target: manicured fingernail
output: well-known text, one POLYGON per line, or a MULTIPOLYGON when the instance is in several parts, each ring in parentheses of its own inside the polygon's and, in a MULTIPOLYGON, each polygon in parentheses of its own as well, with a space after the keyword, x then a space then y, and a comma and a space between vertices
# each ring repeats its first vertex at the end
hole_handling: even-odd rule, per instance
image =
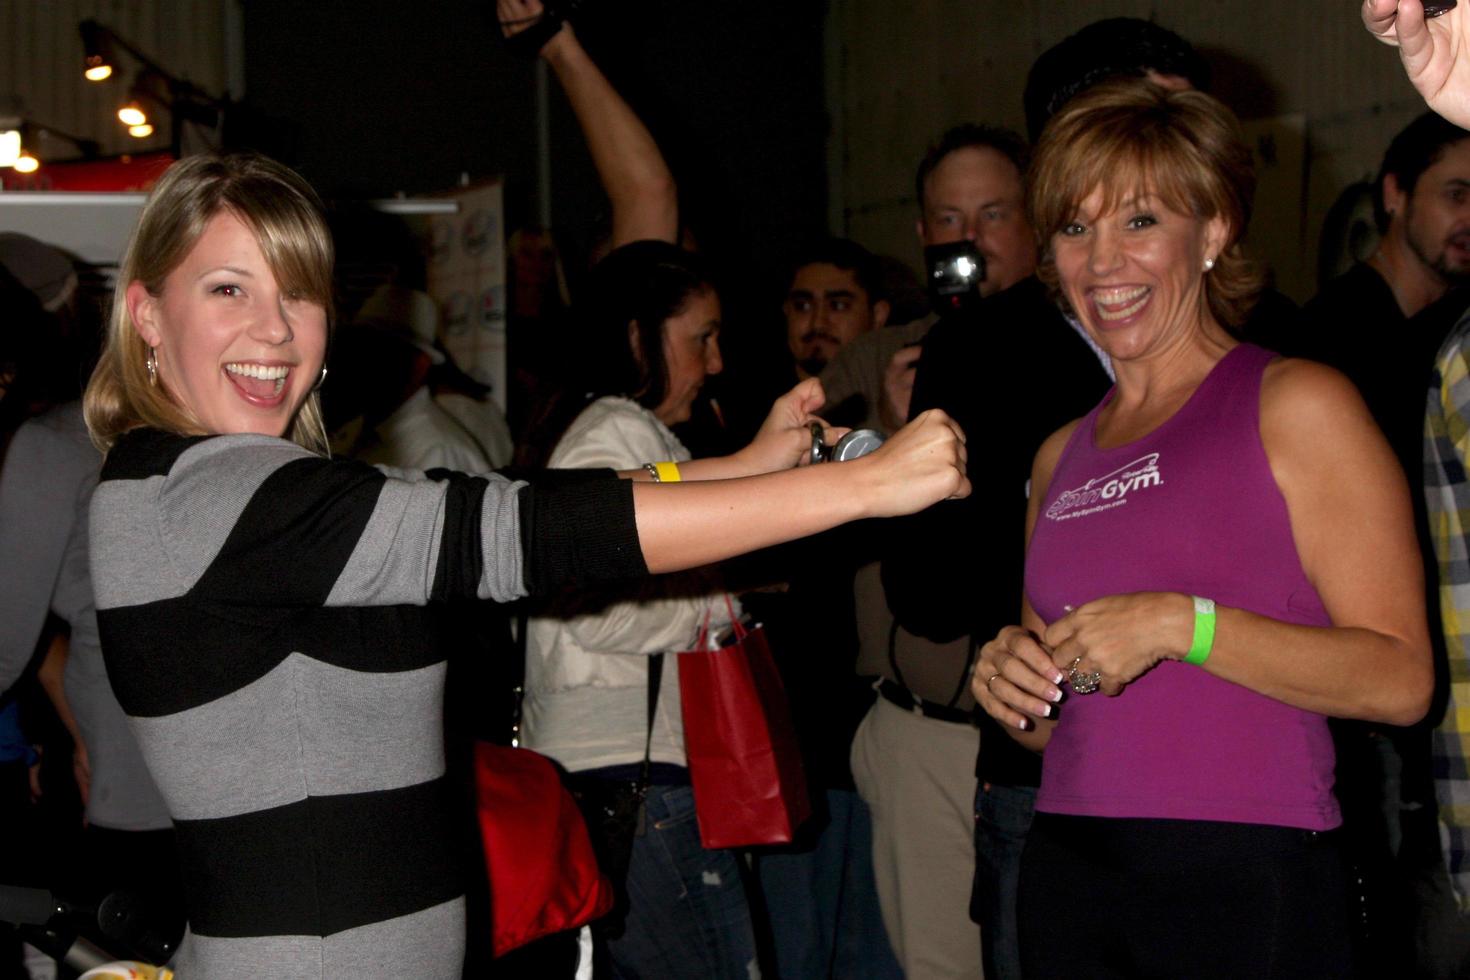
MULTIPOLYGON (((1052 683, 1059 685, 1065 680, 1065 674, 1058 670, 1052 677, 1052 683)), ((1053 700, 1060 700, 1060 692, 1059 690, 1053 700)))
POLYGON ((1052 705, 1043 705, 1041 715, 1050 719, 1052 711, 1052 705))
POLYGON ((1068 605, 1064 604, 1063 608, 1065 612, 1070 614, 1075 611, 1075 607, 1068 605))
POLYGON ((1017 728, 1022 731, 1026 731, 1030 729, 1030 723, 1028 719, 1022 718, 1017 724, 1017 728))
MULTIPOLYGON (((1053 702, 1060 702, 1064 693, 1059 689, 1053 689, 1048 692, 1048 699, 1053 702)), ((1060 683, 1061 678, 1057 678, 1057 682, 1060 683)))

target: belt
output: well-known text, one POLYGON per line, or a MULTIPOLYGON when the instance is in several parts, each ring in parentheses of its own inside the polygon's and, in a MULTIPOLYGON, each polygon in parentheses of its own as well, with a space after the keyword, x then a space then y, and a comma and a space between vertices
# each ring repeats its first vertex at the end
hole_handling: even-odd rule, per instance
POLYGON ((887 678, 883 678, 878 683, 876 689, 883 698, 898 707, 931 719, 952 723, 970 725, 974 724, 971 712, 922 699, 906 688, 887 678))

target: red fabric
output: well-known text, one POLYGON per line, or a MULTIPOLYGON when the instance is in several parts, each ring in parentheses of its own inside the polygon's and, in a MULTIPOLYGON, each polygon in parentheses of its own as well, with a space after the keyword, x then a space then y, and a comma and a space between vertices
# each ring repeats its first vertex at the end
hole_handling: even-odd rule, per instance
POLYGON ((600 872, 583 817, 550 761, 533 751, 481 743, 476 745, 475 768, 479 825, 490 883, 494 954, 498 956, 542 936, 580 926, 609 912, 615 899, 612 886, 600 872))
POLYGON ((109 192, 147 191, 175 159, 169 152, 156 152, 89 161, 43 162, 41 168, 30 174, 21 174, 12 170, 0 171, 0 186, 7 190, 109 192))
POLYGON ((737 641, 715 651, 698 650, 679 654, 679 676, 686 749, 702 843, 707 848, 715 849, 790 842, 801 823, 811 814, 807 786, 786 696, 763 629, 747 631, 737 623, 737 641))

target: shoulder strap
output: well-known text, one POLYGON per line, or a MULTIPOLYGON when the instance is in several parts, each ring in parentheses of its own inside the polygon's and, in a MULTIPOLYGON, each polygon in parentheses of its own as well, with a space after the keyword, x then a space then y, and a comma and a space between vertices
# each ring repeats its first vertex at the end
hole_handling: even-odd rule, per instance
POLYGON ((662 679, 662 667, 665 655, 660 653, 648 656, 647 731, 639 782, 642 789, 649 785, 651 761, 651 744, 652 732, 662 679))
MULTIPOLYGON (((976 656, 978 644, 976 633, 971 632, 968 638, 968 648, 966 661, 959 676, 955 690, 945 707, 954 708, 961 699, 968 684, 976 656)), ((893 680, 905 689, 911 691, 897 663, 896 648, 896 638, 899 626, 896 616, 890 628, 888 639, 888 660, 893 673, 893 680)))

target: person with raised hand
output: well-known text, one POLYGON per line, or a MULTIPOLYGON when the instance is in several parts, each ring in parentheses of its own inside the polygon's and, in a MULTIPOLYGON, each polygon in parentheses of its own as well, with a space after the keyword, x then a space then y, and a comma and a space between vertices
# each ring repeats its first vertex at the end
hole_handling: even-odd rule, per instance
POLYGON ((677 191, 674 178, 648 128, 594 62, 576 36, 573 26, 539 0, 497 0, 496 8, 503 33, 511 49, 527 57, 542 57, 558 78, 582 130, 605 193, 610 200, 612 220, 608 248, 613 249, 640 240, 678 241, 680 230, 677 191))
POLYGON ((1459 4, 1419 0, 1362 0, 1361 14, 1364 25, 1378 40, 1397 47, 1408 78, 1432 110, 1456 125, 1470 129, 1470 26, 1467 22, 1470 12, 1459 4))

